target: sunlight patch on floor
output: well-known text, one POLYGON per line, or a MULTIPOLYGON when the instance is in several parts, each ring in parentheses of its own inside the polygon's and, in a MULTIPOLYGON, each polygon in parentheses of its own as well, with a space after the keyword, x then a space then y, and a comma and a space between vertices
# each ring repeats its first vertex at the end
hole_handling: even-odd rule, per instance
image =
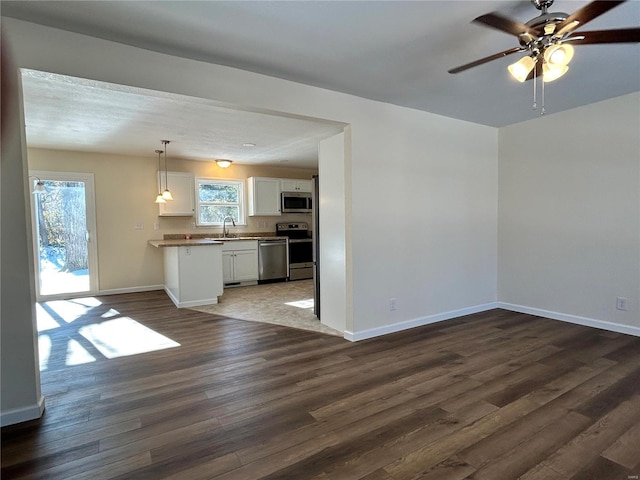
POLYGON ((89 353, 77 340, 70 339, 67 344, 66 365, 77 365, 84 364, 96 361, 96 358, 89 353))
POLYGON ((129 317, 122 317, 120 312, 112 308, 100 310, 102 303, 94 297, 87 297, 68 300, 55 300, 36 304, 36 315, 39 347, 40 371, 46 370, 51 362, 58 365, 63 359, 66 365, 79 365, 95 361, 102 356, 109 359, 155 351, 180 346, 180 344, 129 317))
POLYGON ((45 310, 41 304, 37 303, 36 306, 36 310, 37 332, 43 332, 60 327, 60 325, 53 317, 49 312, 45 310))
POLYGON ((301 300, 290 302, 285 302, 285 305, 293 306, 294 307, 306 309, 313 308, 314 306, 314 299, 312 298, 310 299, 301 300))
POLYGON ((180 344, 164 336, 128 317, 115 318, 101 323, 84 326, 79 329, 79 333, 99 350, 108 359, 160 350, 180 346, 180 344))
POLYGON ((100 301, 92 297, 86 297, 69 300, 54 300, 45 302, 46 308, 51 310, 61 319, 67 323, 71 323, 85 315, 88 311, 101 305, 100 301))

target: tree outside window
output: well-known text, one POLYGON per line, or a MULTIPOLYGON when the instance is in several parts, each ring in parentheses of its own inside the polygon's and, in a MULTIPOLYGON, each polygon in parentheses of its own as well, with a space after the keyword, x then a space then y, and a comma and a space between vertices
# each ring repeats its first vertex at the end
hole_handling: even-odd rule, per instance
POLYGON ((198 190, 197 201, 198 221, 198 225, 205 226, 222 225, 225 217, 230 216, 238 224, 245 224, 244 199, 244 182, 233 180, 226 180, 206 179, 200 178, 197 180, 198 190))

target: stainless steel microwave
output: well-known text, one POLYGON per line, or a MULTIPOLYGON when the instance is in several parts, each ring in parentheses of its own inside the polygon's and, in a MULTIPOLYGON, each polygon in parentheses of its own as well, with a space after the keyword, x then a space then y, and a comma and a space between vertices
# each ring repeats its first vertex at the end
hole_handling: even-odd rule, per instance
POLYGON ((312 194, 307 192, 281 192, 281 213, 312 213, 312 194))

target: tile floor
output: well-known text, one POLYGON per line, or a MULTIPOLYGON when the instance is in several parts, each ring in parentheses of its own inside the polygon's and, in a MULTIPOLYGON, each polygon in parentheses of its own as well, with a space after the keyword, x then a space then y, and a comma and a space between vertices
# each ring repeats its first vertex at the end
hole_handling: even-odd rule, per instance
POLYGON ((313 315, 313 279, 284 282, 242 287, 225 288, 224 293, 219 299, 219 304, 195 307, 194 310, 208 313, 212 313, 242 320, 263 322, 318 332, 342 337, 343 333, 324 325, 313 315))

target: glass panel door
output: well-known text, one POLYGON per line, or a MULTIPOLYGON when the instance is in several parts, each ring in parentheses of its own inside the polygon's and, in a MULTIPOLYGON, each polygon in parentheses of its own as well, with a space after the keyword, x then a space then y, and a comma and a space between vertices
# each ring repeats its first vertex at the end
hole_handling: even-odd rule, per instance
POLYGON ((45 298, 64 298, 92 294, 97 290, 95 270, 96 251, 94 238, 93 175, 81 174, 35 172, 30 178, 32 192, 39 181, 43 184, 44 191, 32 193, 32 209, 34 246, 36 273, 36 289, 38 300, 45 298))

